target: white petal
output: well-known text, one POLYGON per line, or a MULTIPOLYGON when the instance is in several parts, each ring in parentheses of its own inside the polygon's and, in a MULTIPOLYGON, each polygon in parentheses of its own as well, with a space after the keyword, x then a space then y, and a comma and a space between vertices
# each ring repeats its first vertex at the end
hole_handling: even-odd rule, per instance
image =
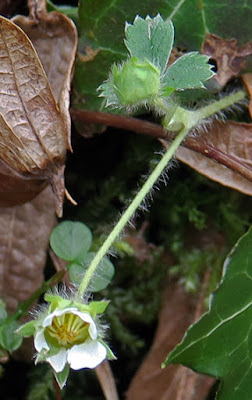
POLYGON ((60 316, 66 313, 74 313, 74 311, 78 311, 77 308, 69 307, 70 308, 61 309, 57 309, 55 310, 51 313, 46 316, 43 322, 43 327, 45 327, 50 326, 54 317, 60 316))
POLYGON ((106 349, 100 342, 88 339, 83 344, 74 346, 68 351, 67 360, 70 365, 71 369, 78 370, 84 368, 94 368, 102 362, 106 357, 107 353, 106 349))
POLYGON ((41 331, 36 332, 34 340, 34 344, 35 348, 39 353, 43 349, 49 350, 49 347, 46 341, 44 334, 44 330, 39 330, 41 331))
POLYGON ((67 351, 65 348, 61 348, 61 350, 55 355, 46 358, 46 361, 49 362, 52 367, 55 371, 57 373, 63 371, 64 368, 67 360, 67 351))

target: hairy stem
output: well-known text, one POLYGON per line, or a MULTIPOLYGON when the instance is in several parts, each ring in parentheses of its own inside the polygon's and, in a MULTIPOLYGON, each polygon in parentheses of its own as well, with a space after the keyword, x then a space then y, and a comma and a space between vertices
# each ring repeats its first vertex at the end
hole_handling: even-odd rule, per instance
POLYGON ((119 220, 114 228, 104 242, 92 261, 80 285, 77 293, 77 297, 81 297, 85 292, 94 274, 102 259, 106 254, 119 234, 120 234, 144 199, 164 170, 180 145, 185 138, 189 131, 203 119, 207 118, 224 109, 245 98, 246 94, 244 91, 240 90, 233 94, 229 95, 222 99, 200 109, 195 111, 191 111, 178 107, 174 114, 171 124, 178 123, 183 127, 177 135, 160 161, 129 206, 119 220))
POLYGON ((106 254, 110 248, 117 237, 121 232, 129 221, 146 196, 162 173, 180 145, 188 133, 188 129, 184 128, 175 138, 171 145, 166 152, 158 164, 142 187, 137 194, 133 201, 122 215, 114 228, 104 242, 92 261, 79 287, 77 296, 82 296, 86 290, 93 275, 95 271, 102 259, 106 254))

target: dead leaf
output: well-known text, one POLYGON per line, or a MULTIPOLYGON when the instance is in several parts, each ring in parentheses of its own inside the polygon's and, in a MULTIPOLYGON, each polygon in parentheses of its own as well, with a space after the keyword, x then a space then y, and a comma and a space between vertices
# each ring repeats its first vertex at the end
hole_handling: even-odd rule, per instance
POLYGON ((210 389, 214 381, 213 379, 205 376, 196 374, 182 366, 174 365, 170 365, 164 369, 161 369, 161 364, 167 355, 182 338, 185 331, 192 322, 195 306, 192 298, 185 294, 182 287, 168 285, 165 291, 163 301, 163 306, 159 318, 159 323, 152 347, 149 353, 133 379, 128 390, 126 400, 140 400, 138 399, 151 400, 155 399, 162 400, 204 400, 210 389), (183 390, 183 384, 187 389, 186 396, 180 397, 183 390))
POLYGON ((248 109, 251 117, 252 119, 252 73, 246 73, 248 74, 243 74, 242 77, 244 83, 249 94, 250 98, 248 109))
POLYGON ((202 46, 201 51, 202 53, 207 55, 216 61, 217 65, 217 73, 215 77, 221 87, 225 86, 225 85, 231 78, 239 76, 242 69, 246 68, 246 57, 252 54, 252 42, 249 42, 244 45, 240 47, 237 46, 237 39, 223 39, 213 34, 207 34, 205 41, 202 46))
POLYGON ((225 123, 216 122, 207 133, 203 133, 197 137, 188 137, 184 146, 180 146, 175 156, 181 161, 205 176, 223 185, 237 190, 243 193, 252 196, 252 124, 240 123, 229 121, 225 123), (225 165, 223 162, 225 159, 225 165))
POLYGON ((0 48, 1 56, 0 93, 0 158, 20 177, 43 180, 47 180, 52 186, 56 195, 59 214, 64 195, 64 179, 63 174, 66 149, 66 141, 67 135, 65 126, 54 98, 46 76, 36 53, 31 43, 23 31, 12 22, 0 16, 0 48))
POLYGON ((55 12, 48 13, 41 7, 35 18, 26 17, 19 15, 12 19, 27 35, 32 42, 38 54, 50 84, 55 99, 67 130, 68 149, 71 149, 71 124, 69 110, 69 104, 70 100, 69 95, 72 72, 77 46, 77 32, 74 23, 67 17, 62 14, 55 12))
POLYGON ((5 208, 0 208, 0 272, 1 276, 0 283, 0 295, 6 302, 8 307, 8 311, 13 312, 16 308, 19 301, 25 301, 40 286, 44 279, 43 272, 49 240, 50 233, 56 222, 54 200, 51 188, 47 187, 44 191, 39 194, 33 201, 20 206, 5 208))

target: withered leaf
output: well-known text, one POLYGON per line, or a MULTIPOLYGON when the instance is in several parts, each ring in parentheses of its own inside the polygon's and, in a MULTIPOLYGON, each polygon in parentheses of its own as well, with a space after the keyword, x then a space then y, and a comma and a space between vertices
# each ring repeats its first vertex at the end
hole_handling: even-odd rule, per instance
POLYGON ((43 272, 50 233, 56 222, 55 213, 54 200, 51 188, 48 187, 32 201, 20 206, 5 208, 0 208, 0 272, 1 276, 0 283, 0 296, 5 299, 10 312, 15 310, 19 301, 24 301, 40 286, 44 279, 43 272))
POLYGON ((252 196, 252 124, 240 123, 229 121, 225 123, 215 122, 209 131, 197 137, 188 137, 184 146, 180 146, 176 154, 178 159, 209 178, 223 185, 237 190, 243 193, 252 196), (221 161, 225 159, 225 164, 221 161))
POLYGON ((188 370, 182 366, 170 365, 166 369, 161 369, 161 365, 166 355, 181 339, 185 331, 192 322, 195 306, 194 301, 189 296, 185 294, 182 287, 168 285, 164 292, 163 305, 159 317, 159 322, 156 334, 150 351, 131 383, 126 396, 127 400, 140 400, 138 399, 151 400, 155 399, 162 400, 204 400, 214 380, 211 378, 196 374, 188 370))
POLYGON ((207 34, 205 41, 202 46, 201 52, 207 55, 216 61, 217 65, 217 73, 214 78, 217 80, 221 87, 225 86, 225 85, 231 78, 236 77, 240 74, 241 70, 246 67, 246 59, 252 52, 252 42, 249 42, 244 45, 240 47, 237 46, 237 39, 223 39, 216 35, 212 34, 207 34))
POLYGON ((19 15, 12 19, 27 35, 32 42, 38 54, 48 79, 55 99, 58 106, 65 125, 67 129, 68 138, 68 148, 71 149, 70 138, 71 132, 69 108, 69 95, 71 78, 77 45, 77 32, 74 23, 67 17, 62 14, 55 12, 48 13, 42 8, 36 18, 31 18, 19 15))
POLYGON ((248 109, 250 114, 251 119, 252 117, 252 73, 245 73, 247 74, 243 74, 242 77, 244 83, 249 94, 250 98, 248 109))
POLYGON ((67 142, 67 134, 65 125, 53 95, 45 73, 32 44, 23 31, 12 22, 0 16, 0 52, 1 60, 0 73, 0 158, 13 172, 21 177, 49 181, 54 189, 58 198, 59 209, 63 199, 64 186, 63 173, 67 142))

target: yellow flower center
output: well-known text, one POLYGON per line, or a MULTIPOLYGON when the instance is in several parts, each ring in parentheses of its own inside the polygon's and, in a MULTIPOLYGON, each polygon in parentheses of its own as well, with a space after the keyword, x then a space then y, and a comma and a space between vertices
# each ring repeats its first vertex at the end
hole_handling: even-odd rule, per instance
POLYGON ((70 313, 67 313, 57 317, 53 317, 52 324, 45 329, 45 336, 48 342, 52 340, 56 345, 61 346, 68 348, 78 344, 84 343, 89 336, 88 327, 89 329, 89 323, 83 321, 81 318, 74 314, 70 313))

